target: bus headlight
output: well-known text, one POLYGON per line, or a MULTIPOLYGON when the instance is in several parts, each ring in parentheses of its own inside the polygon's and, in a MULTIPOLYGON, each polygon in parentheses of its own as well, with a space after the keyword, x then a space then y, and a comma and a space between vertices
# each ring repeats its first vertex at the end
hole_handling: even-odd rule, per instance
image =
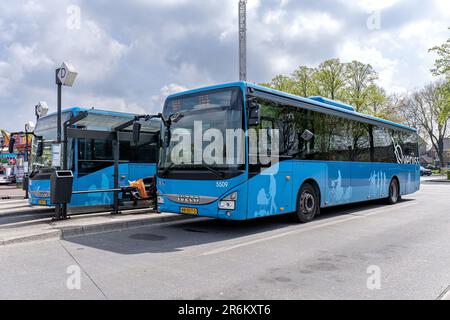
POLYGON ((221 200, 219 203, 219 209, 224 210, 235 210, 236 208, 236 201, 238 197, 238 193, 236 192, 234 192, 221 200))
POLYGON ((219 209, 224 210, 235 210, 236 204, 236 202, 234 201, 225 201, 223 200, 219 202, 219 209))
POLYGON ((164 204, 164 197, 162 196, 157 196, 157 203, 160 204, 164 204))

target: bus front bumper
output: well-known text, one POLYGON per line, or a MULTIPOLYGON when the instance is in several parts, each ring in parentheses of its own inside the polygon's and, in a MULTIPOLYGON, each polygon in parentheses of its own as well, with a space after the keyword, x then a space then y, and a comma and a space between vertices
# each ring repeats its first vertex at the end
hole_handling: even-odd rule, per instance
POLYGON ((164 203, 158 203, 158 211, 160 212, 171 213, 189 216, 208 217, 217 219, 234 220, 246 220, 246 212, 238 209, 240 208, 238 200, 235 210, 223 210, 219 209, 219 201, 216 201, 210 204, 202 205, 179 204, 169 200, 167 197, 161 196, 160 197, 164 198, 164 203))

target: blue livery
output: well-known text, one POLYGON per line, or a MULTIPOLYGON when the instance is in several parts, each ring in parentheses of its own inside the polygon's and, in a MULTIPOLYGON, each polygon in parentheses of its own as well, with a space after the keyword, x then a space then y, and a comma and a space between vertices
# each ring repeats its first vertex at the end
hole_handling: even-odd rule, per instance
MULTIPOLYGON (((320 97, 304 98, 245 82, 237 82, 193 90, 172 95, 167 98, 163 113, 166 118, 178 113, 178 121, 165 129, 169 134, 162 135, 163 145, 160 151, 158 170, 158 207, 159 211, 233 220, 244 220, 274 215, 291 214, 301 222, 311 221, 319 212, 321 208, 385 198, 388 203, 393 204, 400 200, 401 196, 417 192, 420 187, 420 169, 418 155, 418 143, 416 130, 400 124, 356 112, 351 106, 320 97), (195 139, 203 136, 195 133, 195 122, 202 124, 203 131, 213 128, 219 133, 231 129, 245 131, 243 143, 244 157, 243 161, 221 163, 188 161, 192 154, 182 155, 186 160, 181 164, 173 159, 180 141, 179 132, 192 133, 192 149, 196 150, 195 139), (276 131, 279 136, 279 153, 270 164, 254 161, 255 156, 252 152, 250 134, 252 130, 276 131)), ((269 153, 273 152, 275 137, 268 135, 269 153)), ((204 150, 211 139, 206 142, 201 142, 204 150)))
MULTIPOLYGON (((80 191, 110 189, 114 187, 114 163, 112 141, 106 139, 76 138, 68 138, 68 164, 74 175, 73 191, 80 191)), ((52 145, 56 139, 57 114, 52 114, 38 120, 34 134, 43 137, 44 150, 42 156, 37 156, 38 142, 36 137, 33 142, 31 168, 29 183, 29 204, 36 206, 52 206, 50 195, 50 177, 53 171, 60 166, 52 163, 52 145)), ((131 142, 120 142, 119 187, 129 186, 129 182, 145 178, 152 177, 156 174, 157 150, 158 144, 150 137, 156 133, 159 137, 160 122, 143 123, 139 142, 135 144, 131 142)), ((81 112, 88 112, 88 116, 75 125, 79 128, 83 128, 100 132, 110 132, 117 126, 133 119, 136 115, 132 114, 93 109, 77 108, 72 108, 62 112, 63 122, 77 115, 81 112)), ((111 206, 113 202, 113 193, 90 193, 86 194, 73 195, 69 208, 76 209, 99 207, 103 208, 111 206)))

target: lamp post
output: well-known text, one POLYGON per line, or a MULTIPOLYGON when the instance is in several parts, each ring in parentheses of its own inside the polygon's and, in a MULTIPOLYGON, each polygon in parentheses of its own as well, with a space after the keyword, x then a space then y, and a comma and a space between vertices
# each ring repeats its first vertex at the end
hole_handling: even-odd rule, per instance
MULTIPOLYGON (((64 62, 60 68, 56 69, 57 98, 57 143, 59 146, 59 152, 61 152, 62 132, 62 86, 72 87, 78 74, 75 69, 71 64, 64 62)), ((61 214, 63 219, 67 219, 67 205, 56 205, 56 220, 61 219, 61 214)), ((58 168, 61 168, 61 163, 59 163, 58 168)), ((62 156, 67 157, 67 153, 62 156)), ((63 162, 66 163, 66 161, 63 162)))
POLYGON ((35 128, 35 124, 30 121, 25 124, 25 148, 24 167, 24 171, 23 184, 23 188, 25 191, 25 199, 28 199, 29 196, 28 191, 28 186, 29 178, 28 176, 29 172, 30 160, 30 156, 28 140, 29 134, 33 132, 35 128))
POLYGON ((73 66, 65 62, 64 62, 60 68, 56 69, 56 73, 57 95, 57 143, 60 144, 62 140, 61 136, 62 128, 61 116, 62 110, 61 111, 62 99, 62 85, 72 87, 78 74, 73 66))

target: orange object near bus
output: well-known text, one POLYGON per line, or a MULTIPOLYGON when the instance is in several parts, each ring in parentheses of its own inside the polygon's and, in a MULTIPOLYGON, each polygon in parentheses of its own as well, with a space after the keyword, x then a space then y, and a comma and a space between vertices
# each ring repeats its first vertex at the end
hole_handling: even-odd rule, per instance
POLYGON ((133 187, 137 188, 141 197, 141 199, 148 199, 149 197, 148 193, 147 193, 143 179, 141 179, 136 181, 130 182, 130 186, 133 187))

